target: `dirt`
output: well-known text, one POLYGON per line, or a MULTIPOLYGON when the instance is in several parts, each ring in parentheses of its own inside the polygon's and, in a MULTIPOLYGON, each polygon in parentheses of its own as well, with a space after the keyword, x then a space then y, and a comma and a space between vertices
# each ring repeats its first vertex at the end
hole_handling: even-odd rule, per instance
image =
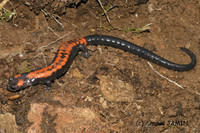
MULTIPOLYGON (((0 25, 0 45, 1 49, 0 54, 0 110, 1 114, 14 114, 19 132, 192 132, 196 133, 200 132, 200 76, 199 62, 200 48, 200 0, 170 0, 151 0, 137 4, 137 1, 121 0, 101 1, 105 8, 113 6, 115 7, 106 13, 113 27, 110 26, 98 2, 90 0, 86 1, 77 0, 55 6, 51 8, 54 4, 50 1, 33 4, 37 1, 15 1, 4 5, 4 8, 15 11, 16 14, 7 23, 7 21, 0 25), (25 72, 46 66, 52 61, 59 46, 63 42, 73 39, 86 36, 92 34, 101 34, 110 35, 121 38, 139 45, 148 49, 161 56, 174 62, 185 64, 190 62, 189 57, 178 48, 185 47, 191 50, 196 56, 197 60, 197 64, 195 68, 189 71, 179 72, 172 71, 151 63, 154 69, 149 66, 147 61, 134 55, 115 48, 102 46, 89 46, 91 57, 85 58, 80 54, 76 57, 67 73, 63 76, 55 81, 50 90, 44 90, 44 85, 39 85, 31 87, 19 92, 13 93, 7 91, 6 86, 9 77, 19 73, 25 72), (137 30, 145 26, 149 24, 149 32, 136 33, 137 30), (154 70, 162 74, 165 78, 157 74, 154 70), (72 2, 76 6, 68 6, 72 2), (62 6, 64 10, 56 10, 62 6), (38 5, 44 5, 41 7, 35 7, 38 5)), ((0 127, 0 131, 5 132, 5 128, 0 127)))

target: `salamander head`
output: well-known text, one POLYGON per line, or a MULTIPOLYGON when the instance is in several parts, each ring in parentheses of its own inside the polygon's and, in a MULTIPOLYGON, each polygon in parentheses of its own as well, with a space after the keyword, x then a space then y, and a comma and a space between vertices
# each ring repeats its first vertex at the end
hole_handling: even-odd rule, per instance
POLYGON ((27 87, 31 86, 32 84, 32 82, 34 79, 27 78, 27 73, 23 73, 15 76, 10 77, 7 85, 7 90, 13 92, 19 91, 26 88, 27 87))

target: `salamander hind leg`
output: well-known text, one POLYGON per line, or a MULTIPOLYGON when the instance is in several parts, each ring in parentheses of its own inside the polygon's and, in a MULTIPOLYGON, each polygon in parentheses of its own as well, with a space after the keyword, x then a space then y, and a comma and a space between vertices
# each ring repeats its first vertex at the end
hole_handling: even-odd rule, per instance
POLYGON ((88 50, 85 45, 79 45, 80 50, 82 51, 82 55, 86 58, 90 57, 90 55, 88 51, 88 50))

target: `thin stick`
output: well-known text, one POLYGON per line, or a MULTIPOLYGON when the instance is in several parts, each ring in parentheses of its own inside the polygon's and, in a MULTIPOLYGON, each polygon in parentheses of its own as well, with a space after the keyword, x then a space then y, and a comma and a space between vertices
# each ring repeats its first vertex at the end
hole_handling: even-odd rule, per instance
POLYGON ((148 64, 154 72, 156 72, 158 75, 172 83, 176 85, 182 89, 186 89, 184 88, 180 85, 174 81, 173 81, 168 78, 164 76, 154 69, 152 65, 148 62, 147 61, 148 64))
POLYGON ((51 27, 50 28, 46 20, 45 15, 47 15, 42 9, 43 15, 43 16, 45 20, 47 27, 48 32, 49 30, 55 35, 58 37, 61 37, 55 32, 54 31, 51 27))
POLYGON ((63 28, 64 28, 63 24, 60 22, 52 15, 51 17, 63 28))
POLYGON ((63 28, 64 28, 63 24, 60 22, 52 15, 45 10, 41 9, 41 10, 44 14, 49 16, 53 19, 63 28))
POLYGON ((96 0, 98 1, 100 5, 103 10, 107 20, 109 23, 109 25, 110 23, 111 25, 110 20, 105 9, 104 8, 100 0, 96 0))
POLYGON ((64 38, 70 34, 68 33, 64 35, 57 39, 58 40, 53 41, 46 45, 39 48, 40 49, 48 47, 54 43, 55 43, 60 40, 64 38))
POLYGON ((58 37, 61 37, 55 32, 54 31, 51 27, 50 27, 48 25, 48 28, 52 33, 58 37))
POLYGON ((40 55, 42 55, 45 65, 47 66, 47 63, 44 53, 41 52, 35 56, 34 57, 32 60, 36 58, 40 55))
POLYGON ((3 6, 10 0, 3 0, 0 4, 0 10, 2 10, 3 6))

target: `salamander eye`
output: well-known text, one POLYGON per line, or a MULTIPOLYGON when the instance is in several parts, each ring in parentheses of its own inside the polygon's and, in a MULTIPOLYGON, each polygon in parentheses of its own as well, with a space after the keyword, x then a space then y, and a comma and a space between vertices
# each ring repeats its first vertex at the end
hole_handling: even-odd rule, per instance
POLYGON ((16 90, 15 91, 15 86, 11 84, 8 83, 7 86, 7 90, 11 92, 15 92, 16 90))
POLYGON ((14 79, 14 77, 10 77, 9 80, 9 81, 13 81, 14 79))

